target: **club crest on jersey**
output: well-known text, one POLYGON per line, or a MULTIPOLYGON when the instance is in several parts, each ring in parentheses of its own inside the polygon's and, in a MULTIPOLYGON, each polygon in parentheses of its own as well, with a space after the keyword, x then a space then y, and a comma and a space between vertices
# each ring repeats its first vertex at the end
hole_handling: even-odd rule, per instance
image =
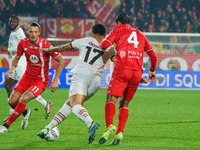
POLYGON ((120 57, 122 58, 126 56, 126 52, 122 51, 120 51, 120 57))
POLYGON ((33 47, 32 45, 30 46, 29 47, 29 48, 36 49, 37 49, 37 47, 33 47))
POLYGON ((39 58, 35 55, 31 55, 30 57, 30 61, 33 63, 37 63, 39 60, 39 58))

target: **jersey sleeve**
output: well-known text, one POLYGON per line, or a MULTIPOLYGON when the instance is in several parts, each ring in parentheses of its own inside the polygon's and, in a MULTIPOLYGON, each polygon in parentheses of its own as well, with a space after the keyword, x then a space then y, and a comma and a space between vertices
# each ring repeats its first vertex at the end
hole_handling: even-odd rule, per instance
POLYGON ((145 46, 144 51, 147 52, 153 50, 151 45, 145 36, 145 46))
POLYGON ((102 50, 106 49, 112 45, 115 41, 116 35, 117 35, 116 32, 117 34, 116 30, 118 29, 114 28, 110 33, 100 45, 101 49, 104 49, 102 50))
POLYGON ((20 30, 20 31, 17 36, 17 39, 18 43, 23 39, 26 37, 23 30, 20 30))
MULTIPOLYGON (((60 53, 58 52, 51 52, 50 54, 53 59, 54 59, 60 55, 60 53)), ((53 48, 53 45, 50 45, 52 44, 48 42, 48 48, 53 48)))
POLYGON ((21 40, 25 38, 25 35, 22 29, 20 31, 20 28, 18 33, 17 31, 17 34, 12 37, 12 39, 9 38, 8 49, 8 51, 12 52, 10 51, 16 51, 17 49, 18 44, 21 40))
POLYGON ((146 37, 145 38, 145 51, 148 55, 150 58, 151 63, 150 70, 152 72, 154 72, 156 67, 157 58, 154 52, 152 47, 146 37))
POLYGON ((117 31, 116 33, 117 28, 114 28, 106 38, 106 40, 110 41, 112 44, 115 42, 115 37, 116 39, 117 31))
POLYGON ((22 45, 22 41, 24 40, 20 41, 17 47, 17 50, 16 55, 21 57, 23 54, 24 50, 22 45))
MULTIPOLYGON (((53 48, 53 45, 49 42, 43 39, 43 41, 44 47, 42 48, 53 48)), ((60 55, 60 53, 58 52, 52 52, 51 51, 50 56, 54 59, 60 55)))
POLYGON ((77 39, 79 40, 73 40, 75 41, 71 42, 71 45, 73 49, 80 49, 80 44, 81 46, 80 42, 81 44, 81 39, 77 39))
POLYGON ((157 58, 153 50, 149 51, 147 53, 150 58, 151 63, 150 70, 152 72, 154 72, 156 68, 157 58))
POLYGON ((9 41, 8 46, 8 51, 10 52, 18 50, 17 49, 18 42, 16 41, 9 41))
POLYGON ((51 52, 50 54, 53 59, 54 59, 60 55, 60 53, 58 52, 51 52))

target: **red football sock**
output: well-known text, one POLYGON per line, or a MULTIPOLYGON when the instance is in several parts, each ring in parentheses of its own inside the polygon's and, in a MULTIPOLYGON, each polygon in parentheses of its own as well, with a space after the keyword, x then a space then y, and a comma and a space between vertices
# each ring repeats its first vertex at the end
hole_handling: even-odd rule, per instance
POLYGON ((16 107, 11 115, 6 123, 6 124, 10 126, 25 110, 26 108, 25 109, 26 105, 27 104, 23 104, 20 102, 19 101, 16 107))
POLYGON ((113 101, 109 101, 106 103, 105 110, 105 114, 106 126, 109 127, 111 125, 113 125, 113 120, 115 113, 116 109, 115 111, 115 103, 113 101))
POLYGON ((118 120, 118 129, 116 133, 116 135, 121 132, 123 133, 123 131, 125 127, 125 125, 127 121, 129 115, 129 111, 127 107, 123 106, 125 107, 123 107, 119 109, 118 120))

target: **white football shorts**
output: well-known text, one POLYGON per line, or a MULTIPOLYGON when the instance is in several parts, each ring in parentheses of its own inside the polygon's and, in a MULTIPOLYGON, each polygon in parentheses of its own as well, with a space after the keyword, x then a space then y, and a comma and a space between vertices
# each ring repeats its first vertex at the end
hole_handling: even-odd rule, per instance
POLYGON ((26 60, 25 56, 24 55, 22 56, 21 57, 16 68, 14 69, 14 73, 9 75, 9 77, 15 80, 19 81, 25 72, 27 63, 26 60))
POLYGON ((76 94, 81 94, 86 96, 86 99, 84 100, 87 100, 95 94, 98 90, 100 86, 100 77, 98 76, 92 77, 87 75, 79 74, 75 73, 72 78, 69 92, 69 96, 72 96, 76 94))

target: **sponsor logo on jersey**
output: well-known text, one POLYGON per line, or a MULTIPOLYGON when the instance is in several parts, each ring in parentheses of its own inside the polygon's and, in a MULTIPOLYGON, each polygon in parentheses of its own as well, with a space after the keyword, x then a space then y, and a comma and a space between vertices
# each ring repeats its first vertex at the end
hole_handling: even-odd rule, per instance
POLYGON ((39 47, 33 47, 32 45, 30 46, 29 47, 29 48, 36 49, 39 47))
POLYGON ((30 61, 33 63, 37 63, 39 60, 39 58, 35 55, 31 55, 30 57, 30 61))

